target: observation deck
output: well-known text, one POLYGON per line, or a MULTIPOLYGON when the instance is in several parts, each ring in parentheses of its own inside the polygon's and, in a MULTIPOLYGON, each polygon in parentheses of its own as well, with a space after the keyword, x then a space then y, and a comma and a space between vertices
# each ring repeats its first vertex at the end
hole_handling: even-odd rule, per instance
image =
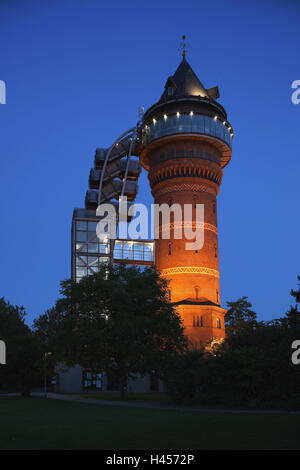
MULTIPOLYGON (((165 114, 156 118, 152 118, 151 122, 143 126, 140 130, 142 143, 143 147, 154 147, 157 140, 166 139, 170 136, 173 138, 177 136, 181 137, 184 135, 188 138, 205 140, 209 141, 220 150, 221 156, 221 165, 223 169, 230 161, 233 135, 232 127, 228 121, 216 115, 214 117, 190 111, 191 112, 177 112, 169 115, 165 114)), ((143 162, 147 167, 147 157, 143 156, 143 162)))

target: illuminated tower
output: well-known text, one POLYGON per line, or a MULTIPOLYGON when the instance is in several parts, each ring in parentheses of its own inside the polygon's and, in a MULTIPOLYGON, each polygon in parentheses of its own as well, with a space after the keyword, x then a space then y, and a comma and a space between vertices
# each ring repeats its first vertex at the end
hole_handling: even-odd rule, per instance
MULTIPOLYGON (((193 214, 189 224, 195 229, 195 204, 204 204, 204 244, 202 250, 185 250, 187 239, 174 239, 174 219, 170 221, 170 239, 157 239, 155 245, 155 262, 164 277, 170 279, 170 296, 182 316, 190 340, 197 346, 215 338, 225 337, 224 318, 226 310, 220 307, 219 262, 218 257, 217 196, 221 182, 224 168, 231 159, 232 128, 228 121, 225 109, 216 101, 219 96, 218 86, 206 90, 186 60, 184 47, 182 60, 174 75, 168 78, 164 91, 159 101, 148 109, 143 116, 142 128, 143 142, 140 158, 142 166, 147 170, 153 197, 156 204, 181 204, 192 204, 193 214)), ((161 234, 166 228, 160 220, 159 228, 161 234)))

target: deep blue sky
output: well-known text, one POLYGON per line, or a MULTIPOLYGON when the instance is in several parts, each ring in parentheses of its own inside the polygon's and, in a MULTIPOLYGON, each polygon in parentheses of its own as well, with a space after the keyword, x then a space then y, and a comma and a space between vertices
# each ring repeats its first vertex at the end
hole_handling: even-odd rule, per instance
MULTIPOLYGON (((103 2, 99 0, 0 0, 1 79, 7 83, 7 105, 0 105, 0 212, 1 216, 0 243, 0 295, 15 304, 23 304, 28 312, 28 322, 54 304, 58 295, 59 281, 70 276, 70 230, 73 207, 82 207, 95 148, 109 146, 116 137, 136 123, 138 106, 143 105, 147 108, 159 98, 168 76, 174 73, 181 58, 178 48, 182 34, 186 34, 190 46, 187 59, 206 87, 219 86, 221 97, 219 101, 226 109, 235 131, 232 162, 225 170, 218 203, 219 236, 222 304, 247 294, 261 319, 269 319, 283 315, 291 301, 289 290, 297 285, 296 275, 300 273, 299 235, 300 231, 299 202, 299 139, 300 105, 291 104, 291 82, 299 78, 300 1, 225 1, 173 0, 148 2, 137 0, 103 2)), ((147 179, 144 173, 139 185, 138 202, 151 202, 147 179)))

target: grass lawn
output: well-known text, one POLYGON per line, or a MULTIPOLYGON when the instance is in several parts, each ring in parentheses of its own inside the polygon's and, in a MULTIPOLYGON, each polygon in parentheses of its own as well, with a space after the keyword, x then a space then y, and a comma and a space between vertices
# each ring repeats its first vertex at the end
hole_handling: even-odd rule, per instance
POLYGON ((300 449, 300 415, 290 414, 262 414, 218 413, 191 411, 180 411, 94 405, 39 398, 0 397, 0 449, 168 449, 172 450, 181 449, 300 449))

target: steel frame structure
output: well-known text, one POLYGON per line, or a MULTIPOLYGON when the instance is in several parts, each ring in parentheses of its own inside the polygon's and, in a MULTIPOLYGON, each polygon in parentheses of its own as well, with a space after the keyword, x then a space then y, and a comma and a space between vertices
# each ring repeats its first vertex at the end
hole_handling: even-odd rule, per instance
MULTIPOLYGON (((89 188, 86 194, 85 209, 75 209, 73 214, 72 229, 72 263, 71 270, 73 279, 81 278, 78 274, 79 269, 85 273, 93 273, 97 272, 98 263, 104 260, 111 263, 121 262, 120 258, 114 256, 114 248, 115 240, 108 240, 105 247, 105 242, 100 242, 95 230, 89 230, 90 225, 96 225, 100 219, 96 214, 96 209, 100 204, 111 202, 119 214, 119 198, 127 197, 129 201, 133 202, 136 196, 138 187, 137 182, 141 169, 139 160, 132 157, 138 156, 138 131, 140 124, 140 120, 136 125, 120 135, 108 149, 96 149, 94 168, 90 169, 89 188)), ((148 240, 138 240, 139 243, 153 243, 152 252, 152 259, 141 260, 125 258, 129 264, 150 265, 154 263, 154 241, 148 240)), ((120 223, 117 216, 117 224, 120 223)))

